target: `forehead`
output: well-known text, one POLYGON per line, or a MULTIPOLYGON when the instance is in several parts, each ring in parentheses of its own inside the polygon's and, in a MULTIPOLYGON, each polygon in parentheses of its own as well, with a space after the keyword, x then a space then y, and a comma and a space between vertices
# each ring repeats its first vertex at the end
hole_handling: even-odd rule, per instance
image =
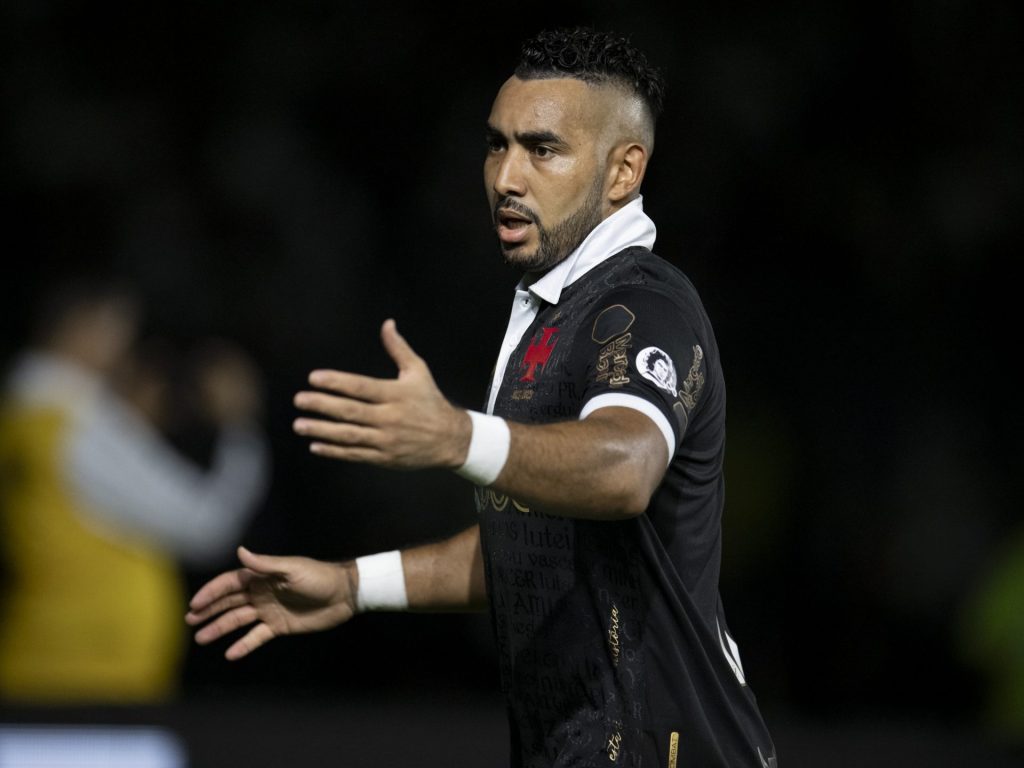
POLYGON ((507 134, 542 131, 551 131, 561 135, 598 127, 607 111, 607 89, 590 85, 575 78, 558 78, 522 80, 514 76, 506 81, 498 92, 491 110, 489 121, 493 127, 507 134))

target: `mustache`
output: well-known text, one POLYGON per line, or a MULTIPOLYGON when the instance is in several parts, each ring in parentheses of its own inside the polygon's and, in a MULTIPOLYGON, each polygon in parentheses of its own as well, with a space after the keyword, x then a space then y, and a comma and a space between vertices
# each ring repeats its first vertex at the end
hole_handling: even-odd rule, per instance
POLYGON ((499 210, 505 209, 525 217, 535 224, 539 224, 539 216, 528 207, 513 198, 507 196, 496 201, 492 213, 492 220, 496 225, 498 221, 499 210))

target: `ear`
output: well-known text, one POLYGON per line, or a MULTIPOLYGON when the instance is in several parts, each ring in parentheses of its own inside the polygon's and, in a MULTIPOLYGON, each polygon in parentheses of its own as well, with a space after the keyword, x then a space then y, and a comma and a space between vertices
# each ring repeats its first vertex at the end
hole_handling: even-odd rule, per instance
POLYGON ((632 142, 618 145, 613 149, 609 169, 609 189, 607 195, 608 200, 613 203, 618 203, 632 199, 638 191, 646 169, 649 154, 646 147, 638 143, 632 142))

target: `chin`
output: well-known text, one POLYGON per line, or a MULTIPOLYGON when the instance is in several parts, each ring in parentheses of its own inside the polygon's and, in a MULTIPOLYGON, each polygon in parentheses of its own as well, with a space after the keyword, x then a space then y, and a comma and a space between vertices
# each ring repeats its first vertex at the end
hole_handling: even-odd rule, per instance
POLYGON ((527 271, 535 268, 538 254, 536 250, 531 252, 526 250, 520 245, 513 248, 502 248, 502 256, 506 264, 513 267, 527 271))

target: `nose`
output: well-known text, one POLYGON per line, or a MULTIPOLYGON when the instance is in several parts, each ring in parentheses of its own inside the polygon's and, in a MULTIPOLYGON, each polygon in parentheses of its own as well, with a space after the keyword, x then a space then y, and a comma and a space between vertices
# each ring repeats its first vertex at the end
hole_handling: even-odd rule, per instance
POLYGON ((522 171, 522 156, 513 146, 494 159, 496 164, 495 174, 492 184, 494 191, 500 196, 521 196, 525 194, 525 180, 522 171))

